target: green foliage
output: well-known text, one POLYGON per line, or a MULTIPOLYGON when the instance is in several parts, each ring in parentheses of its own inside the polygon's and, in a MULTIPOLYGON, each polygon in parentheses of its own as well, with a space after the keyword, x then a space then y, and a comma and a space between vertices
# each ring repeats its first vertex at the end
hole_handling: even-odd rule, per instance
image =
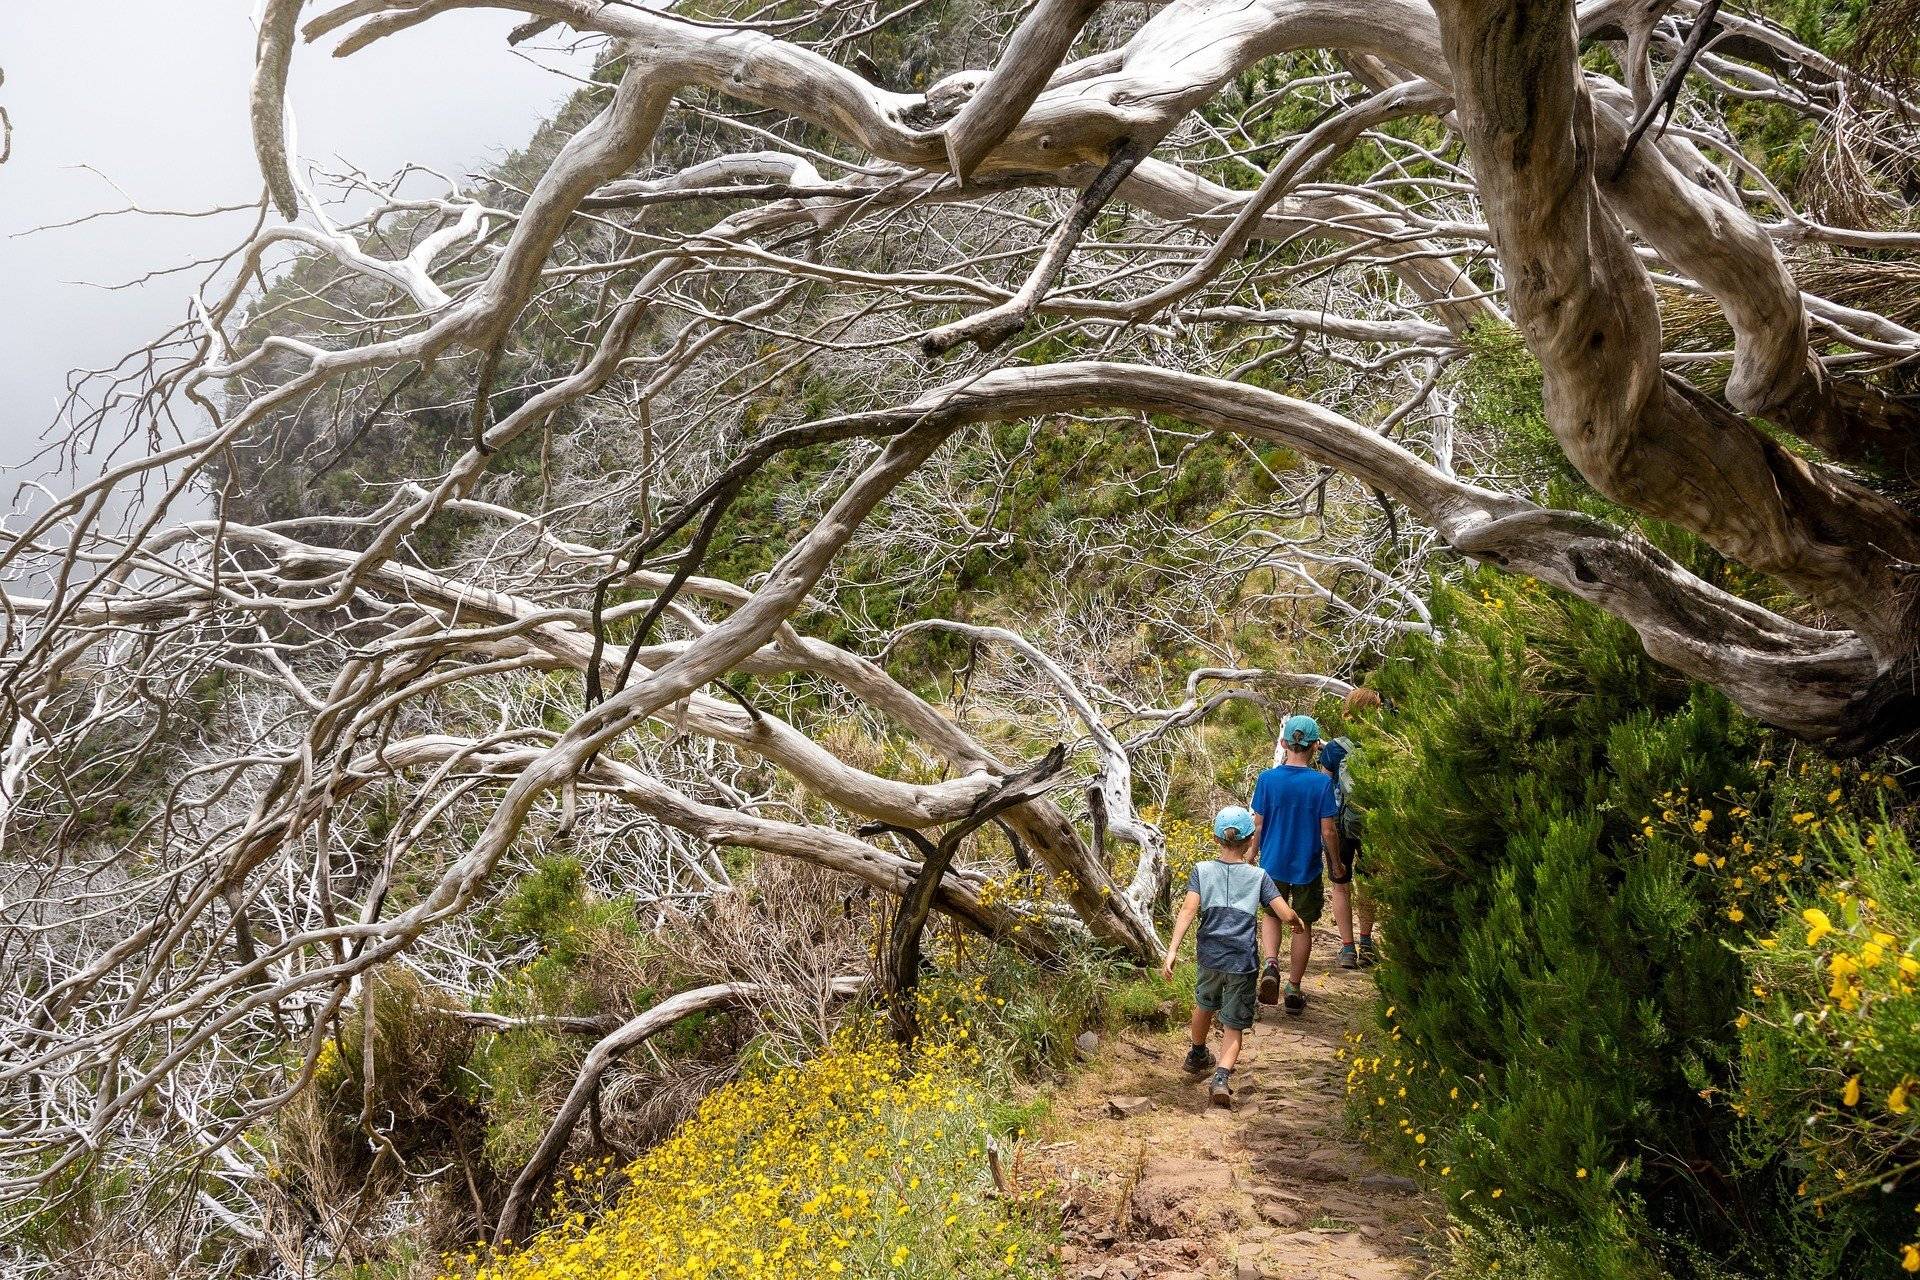
POLYGON ((1384 1147, 1446 1195, 1467 1232, 1459 1243, 1462 1274, 1497 1259, 1519 1273, 1594 1278, 1713 1274, 1724 1264, 1745 1275, 1819 1274, 1782 1184, 1779 1145, 1754 1136, 1731 1099, 1747 1086, 1737 1045, 1753 979, 1743 958, 1825 876, 1834 821, 1873 794, 1878 780, 1813 757, 1737 714, 1720 694, 1679 680, 1647 658, 1630 629, 1587 605, 1492 571, 1478 571, 1434 601, 1445 644, 1411 637, 1371 680, 1399 709, 1362 732, 1373 755, 1359 792, 1368 813, 1368 851, 1392 946, 1377 975, 1384 1005, 1383 1032, 1355 1047, 1349 1086, 1352 1111, 1384 1147))
POLYGON ((1135 978, 1121 981, 1111 993, 1107 1005, 1111 1020, 1118 1025, 1139 1025, 1156 1028, 1165 1027, 1178 1019, 1190 997, 1194 976, 1190 966, 1184 964, 1176 969, 1173 982, 1162 981, 1157 972, 1148 971, 1135 978))
POLYGON ((1051 1114, 1051 1097, 1044 1093, 1037 1093, 1023 1101, 1004 1097, 989 1103, 986 1110, 986 1127, 988 1132, 998 1137, 1016 1139, 1024 1138, 1028 1133, 1038 1132, 1051 1114))
POLYGON ((1798 40, 1829 56, 1844 57, 1849 50, 1860 22, 1868 10, 1868 0, 1773 0, 1760 8, 1789 28, 1798 40))
POLYGON ((1479 572, 1435 602, 1446 645, 1410 638, 1374 679, 1401 707, 1385 726, 1361 789, 1377 886, 1395 946, 1378 976, 1390 1039, 1360 1053, 1351 1083, 1358 1115, 1446 1193, 1463 1219, 1569 1231, 1571 1276, 1635 1276, 1688 1266, 1662 1238, 1694 1239, 1727 1256, 1761 1247, 1731 1224, 1756 1208, 1709 1173, 1727 1169, 1726 1116, 1702 1101, 1730 1083, 1730 1037, 1746 981, 1731 946, 1763 919, 1763 906, 1732 920, 1693 861, 1693 845, 1646 828, 1675 795, 1755 794, 1765 734, 1715 693, 1680 681, 1649 660, 1631 630, 1590 606, 1493 572, 1479 572))
POLYGON ((1890 1275, 1896 1262, 1920 1261, 1920 1177, 1920 1095, 1920 1054, 1920 864, 1909 836, 1887 821, 1842 819, 1826 842, 1833 859, 1832 875, 1816 889, 1796 891, 1777 936, 1758 939, 1744 952, 1753 972, 1754 1008, 1742 1017, 1741 1078, 1735 1109, 1745 1118, 1743 1151, 1749 1169, 1794 1185, 1793 1274, 1808 1276, 1890 1275))
MULTIPOLYGON (((915 573, 925 551, 910 540, 872 539, 848 549, 837 562, 852 586, 840 593, 836 612, 810 621, 817 635, 844 643, 859 631, 845 619, 887 629, 920 615, 990 616, 1056 595, 1064 586, 1076 600, 1116 603, 1151 599, 1171 577, 1162 561, 1132 554, 1125 537, 1104 537, 1090 550, 1074 531, 1162 520, 1191 526, 1220 511, 1266 498, 1275 488, 1273 477, 1300 464, 1282 449, 1257 451, 1263 466, 1251 465, 1241 445, 1221 437, 1195 435, 1185 424, 1163 423, 1156 428, 1044 419, 992 425, 956 442, 942 460, 949 485, 971 496, 963 514, 983 535, 930 586, 915 573), (1076 557, 1070 580, 1061 578, 1061 549, 1071 547, 1076 557), (1156 431, 1181 433, 1156 439, 1156 431)), ((819 477, 841 454, 837 445, 778 454, 756 473, 730 507, 704 563, 704 571, 741 583, 765 572, 789 540, 815 513, 792 498, 813 491, 819 477)), ((777 407, 795 422, 826 415, 866 393, 811 374, 768 396, 768 412, 777 407)), ((967 644, 956 638, 919 639, 905 655, 929 673, 963 665, 967 644)))
POLYGON ((1077 1036, 1100 1025, 1112 974, 1108 960, 1088 946, 1070 948, 1058 967, 1042 970, 1002 947, 976 953, 973 977, 950 976, 955 1021, 964 1022, 980 1047, 982 1078, 1003 1089, 1041 1076, 1057 1076, 1075 1060, 1077 1036), (985 997, 975 1005, 963 999, 970 990, 985 997))
POLYGON ((1541 367, 1516 330, 1509 326, 1484 324, 1473 327, 1464 338, 1468 354, 1453 382, 1461 425, 1484 429, 1487 437, 1499 441, 1496 457, 1501 470, 1511 473, 1522 488, 1540 496, 1553 484, 1583 484, 1580 475, 1567 459, 1552 432, 1544 410, 1541 367))
MULTIPOLYGON (((556 1015, 582 1017, 624 1012, 653 1002, 663 989, 656 950, 636 924, 630 902, 596 899, 586 891, 582 867, 576 859, 562 856, 539 863, 518 879, 513 890, 488 914, 487 925, 499 942, 532 944, 539 953, 490 991, 486 1004, 494 1012, 525 1018, 556 1015)), ((530 1155, 560 1094, 570 1083, 585 1047, 580 1036, 529 1024, 500 1031, 479 1041, 465 1072, 469 1095, 485 1105, 487 1118, 483 1149, 487 1164, 500 1171, 514 1170, 530 1155)), ((711 1017, 687 1017, 654 1041, 657 1051, 676 1056, 697 1052, 710 1031, 711 1017)))

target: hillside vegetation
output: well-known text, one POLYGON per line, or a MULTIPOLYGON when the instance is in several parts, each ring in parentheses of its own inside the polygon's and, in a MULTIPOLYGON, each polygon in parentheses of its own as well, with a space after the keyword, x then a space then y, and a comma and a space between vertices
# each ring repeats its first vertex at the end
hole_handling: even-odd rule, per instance
MULTIPOLYGON (((196 299, 192 322, 86 393, 132 411, 153 453, 8 541, 0 566, 38 565, 47 597, 8 596, 0 698, 0 1266, 25 1274, 460 1280, 1081 1276, 1100 1231, 1066 1161, 1033 1142, 1094 1054, 1180 1034, 1195 971, 1158 978, 1159 951, 1218 806, 1246 801, 1289 712, 1350 736, 1382 950, 1369 1025, 1341 1042, 1346 1133, 1437 1217, 1416 1264, 1449 1279, 1823 1280, 1920 1272, 1920 897, 1916 599, 1914 47, 1886 6, 1465 4, 769 5, 528 3, 525 37, 595 41, 593 77, 523 149, 475 178, 347 179, 355 222, 308 190, 277 105, 289 77, 321 73, 307 46, 430 38, 443 4, 266 2, 254 120, 269 224, 196 299), (144 477, 155 491, 124 529, 103 523, 104 495, 144 477)), ((1259 1065, 1269 1100, 1285 1097, 1280 1040, 1259 1065)))

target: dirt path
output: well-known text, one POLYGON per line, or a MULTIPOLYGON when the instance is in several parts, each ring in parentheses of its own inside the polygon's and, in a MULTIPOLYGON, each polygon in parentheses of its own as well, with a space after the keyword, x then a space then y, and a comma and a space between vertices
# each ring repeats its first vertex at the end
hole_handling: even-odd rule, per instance
POLYGON ((1235 1107, 1229 1111, 1208 1106, 1205 1076, 1195 1080, 1180 1069, 1188 1041, 1184 1025, 1164 1032, 1131 1031, 1104 1039, 1090 1061, 1058 1093, 1036 1153, 1066 1185, 1072 1201, 1064 1273, 1070 1280, 1144 1280, 1181 1277, 1292 1280, 1417 1280, 1433 1269, 1420 1246, 1438 1209, 1416 1195, 1412 1181, 1384 1173, 1344 1130, 1346 1062, 1336 1057, 1344 1035, 1364 1019, 1373 989, 1365 974, 1331 967, 1338 940, 1320 933, 1306 983, 1310 1007, 1299 1019, 1262 1006, 1235 1075, 1235 1107), (1151 1108, 1122 1116, 1141 1099, 1151 1108))

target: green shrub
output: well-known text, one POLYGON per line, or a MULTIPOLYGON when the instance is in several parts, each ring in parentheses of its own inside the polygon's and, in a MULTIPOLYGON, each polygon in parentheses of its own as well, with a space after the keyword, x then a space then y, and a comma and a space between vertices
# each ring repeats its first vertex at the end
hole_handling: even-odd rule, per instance
POLYGON ((1742 1160, 1728 1096, 1737 1086, 1736 1022, 1749 986, 1739 950, 1787 909, 1778 863, 1762 883, 1727 857, 1768 857, 1751 836, 1817 843, 1818 835, 1792 820, 1807 782, 1789 770, 1760 766, 1779 744, 1714 692, 1679 680, 1647 658, 1630 629, 1590 607, 1523 581, 1479 571, 1435 602, 1445 644, 1411 638, 1373 679, 1399 710, 1362 732, 1374 750, 1361 781, 1370 863, 1392 946, 1377 975, 1386 1016, 1379 1038, 1355 1048, 1349 1082, 1354 1111, 1384 1145, 1446 1194, 1462 1222, 1492 1234, 1500 1224, 1566 1241, 1561 1276, 1702 1275, 1701 1255, 1769 1275, 1798 1253, 1774 1177, 1742 1160))
MULTIPOLYGON (((629 901, 598 899, 588 892, 580 862, 564 855, 543 861, 526 872, 485 918, 489 929, 499 943, 534 947, 538 953, 492 988, 485 1001, 489 1011, 515 1017, 624 1015, 652 1003, 669 985, 657 947, 638 927, 629 901)), ((518 1170, 543 1134, 548 1116, 571 1084, 589 1044, 582 1036, 535 1024, 510 1027, 480 1037, 463 1075, 468 1096, 485 1107, 487 1121, 482 1151, 487 1166, 504 1173, 518 1170)), ((678 1057, 697 1051, 710 1018, 686 1018, 654 1041, 654 1051, 678 1057)))
POLYGON ((1832 830, 1833 874, 1824 884, 1795 893, 1777 935, 1759 938, 1744 952, 1752 968, 1753 1007, 1740 1018, 1742 1075, 1735 1108, 1742 1118, 1748 1168, 1789 1184, 1795 1215, 1793 1274, 1808 1276, 1892 1275, 1896 1265, 1920 1271, 1920 1266, 1920 1012, 1920 866, 1910 837, 1886 821, 1843 821, 1832 830))
POLYGON ((1113 1024, 1163 1028, 1182 1018, 1191 1000, 1195 970, 1188 961, 1177 966, 1172 982, 1162 981, 1157 971, 1144 972, 1140 976, 1119 981, 1108 998, 1107 1007, 1113 1024))

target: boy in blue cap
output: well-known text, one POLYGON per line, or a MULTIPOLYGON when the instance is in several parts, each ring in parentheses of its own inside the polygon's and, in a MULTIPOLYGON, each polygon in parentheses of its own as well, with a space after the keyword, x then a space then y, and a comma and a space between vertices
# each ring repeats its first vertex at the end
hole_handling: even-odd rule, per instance
MULTIPOLYGON (((1298 917, 1291 934, 1290 971, 1284 995, 1285 1010, 1294 1017, 1303 1014, 1307 1002, 1301 987, 1311 950, 1311 928, 1324 913, 1323 852, 1337 879, 1346 875, 1336 817, 1339 806, 1333 779, 1313 765, 1320 742, 1320 727, 1310 715, 1292 715, 1282 723, 1281 759, 1257 779, 1252 806, 1257 821, 1260 865, 1298 917)), ((1260 1000, 1271 1004, 1280 994, 1277 935, 1258 983, 1260 1000)))
POLYGON ((1231 1107, 1231 1076, 1242 1048, 1243 1032, 1253 1024, 1255 1012, 1255 981, 1260 953, 1274 954, 1278 945, 1278 922, 1284 920, 1300 928, 1300 921, 1270 877, 1251 861, 1257 824, 1254 815, 1241 805, 1222 808, 1214 818, 1213 831, 1218 848, 1215 859, 1194 866, 1161 968, 1162 979, 1170 981, 1175 957, 1188 930, 1199 919, 1196 952, 1198 971, 1194 1009, 1190 1024, 1192 1045, 1183 1066, 1193 1075, 1215 1066, 1209 1092, 1213 1106, 1231 1107), (1206 1043, 1215 1015, 1223 1027, 1223 1044, 1217 1067, 1206 1043))

